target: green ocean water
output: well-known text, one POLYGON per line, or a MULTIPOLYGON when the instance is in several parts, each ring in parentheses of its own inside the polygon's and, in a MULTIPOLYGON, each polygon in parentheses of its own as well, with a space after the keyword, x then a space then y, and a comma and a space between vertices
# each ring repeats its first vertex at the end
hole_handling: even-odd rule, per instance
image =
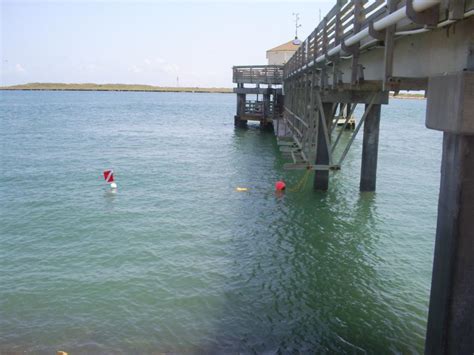
POLYGON ((235 95, 225 94, 93 92, 5 92, 0 92, 0 353, 11 351, 49 354, 60 349, 74 354, 93 353, 107 354, 189 353, 419 353, 423 352, 434 244, 442 135, 424 128, 425 101, 394 99, 382 109, 377 192, 361 194, 358 190, 362 137, 356 140, 341 171, 331 173, 330 190, 326 193, 313 192, 309 182, 303 192, 275 196, 272 185, 281 177, 294 186, 304 173, 285 170, 274 136, 251 125, 248 130, 234 129, 235 95), (117 193, 110 193, 101 176, 103 169, 114 168, 118 185, 117 193), (249 193, 235 192, 236 186, 249 187, 249 193))

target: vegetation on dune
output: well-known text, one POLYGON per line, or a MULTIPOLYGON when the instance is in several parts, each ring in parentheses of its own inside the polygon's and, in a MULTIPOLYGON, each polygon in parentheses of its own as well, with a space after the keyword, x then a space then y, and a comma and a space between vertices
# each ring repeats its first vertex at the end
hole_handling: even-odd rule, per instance
MULTIPOLYGON (((29 90, 76 91, 137 91, 160 92, 185 92, 208 93, 233 93, 233 88, 211 88, 189 87, 162 87, 149 85, 131 84, 105 84, 83 83, 72 84, 60 83, 28 83, 28 84, 9 86, 0 87, 0 90, 29 90)), ((409 93, 403 92, 396 95, 391 94, 392 97, 403 99, 424 99, 424 95, 419 93, 409 93)))
POLYGON ((0 87, 1 90, 43 90, 88 91, 143 91, 166 92, 189 92, 212 93, 233 93, 232 88, 209 88, 187 87, 163 87, 147 85, 131 84, 104 84, 84 83, 76 84, 54 83, 28 83, 28 84, 0 87))

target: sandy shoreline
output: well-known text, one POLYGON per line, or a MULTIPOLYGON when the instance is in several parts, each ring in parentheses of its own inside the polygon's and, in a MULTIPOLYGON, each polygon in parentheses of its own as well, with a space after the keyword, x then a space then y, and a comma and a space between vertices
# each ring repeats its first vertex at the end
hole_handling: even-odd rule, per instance
POLYGON ((129 92, 133 91, 140 92, 178 92, 201 93, 233 93, 233 88, 210 88, 188 87, 163 87, 147 85, 109 84, 93 84, 89 83, 81 84, 44 83, 31 83, 27 84, 10 86, 4 86, 0 87, 0 90, 39 91, 124 91, 129 92))
MULTIPOLYGON (((33 83, 28 84, 0 87, 0 90, 11 91, 101 91, 146 92, 172 92, 176 93, 180 92, 189 93, 233 93, 233 88, 211 88, 189 87, 163 87, 147 85, 110 84, 72 84, 50 83, 33 83)), ((401 93, 397 95, 390 93, 390 98, 401 99, 407 99, 424 100, 425 98, 423 94, 411 94, 401 93)))

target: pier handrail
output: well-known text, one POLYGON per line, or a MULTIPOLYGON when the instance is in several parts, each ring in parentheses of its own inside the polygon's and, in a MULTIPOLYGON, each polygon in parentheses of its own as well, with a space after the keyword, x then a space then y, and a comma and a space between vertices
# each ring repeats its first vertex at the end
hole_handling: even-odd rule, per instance
POLYGON ((408 26, 408 31, 399 35, 411 34, 413 29, 413 18, 422 13, 426 14, 430 10, 440 10, 431 12, 431 23, 427 25, 415 26, 417 30, 427 31, 431 27, 443 27, 464 18, 474 15, 474 5, 472 1, 465 1, 464 8, 459 8, 459 2, 454 1, 428 0, 404 0, 400 1, 388 0, 386 4, 384 0, 369 1, 365 0, 338 0, 336 4, 301 45, 284 67, 284 78, 290 77, 307 68, 333 61, 336 56, 342 53, 350 57, 354 51, 371 44, 370 36, 376 39, 383 31, 389 27, 405 21, 404 25, 408 26))
POLYGON ((279 85, 283 83, 283 66, 279 65, 250 65, 246 66, 233 66, 233 83, 239 83, 264 84, 279 85))

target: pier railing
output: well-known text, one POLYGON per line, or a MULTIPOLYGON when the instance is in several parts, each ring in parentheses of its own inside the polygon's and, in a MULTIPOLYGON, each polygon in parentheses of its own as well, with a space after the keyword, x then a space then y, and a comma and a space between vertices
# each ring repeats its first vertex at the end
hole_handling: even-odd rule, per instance
POLYGON ((336 4, 301 45, 285 66, 285 77, 289 76, 300 69, 310 64, 315 64, 318 58, 328 59, 331 51, 348 37, 366 27, 372 22, 383 16, 388 11, 384 0, 369 1, 365 0, 339 0, 336 4))
POLYGON ((263 65, 259 66, 233 66, 233 82, 236 83, 265 84, 278 85, 283 83, 283 66, 271 65, 263 65))
MULTIPOLYGON (((245 114, 259 114, 263 115, 265 109, 265 105, 264 101, 247 100, 245 103, 245 114)), ((266 109, 265 115, 270 116, 273 114, 274 107, 274 103, 271 101, 268 102, 268 106, 266 109)))
MULTIPOLYGON (((457 1, 453 0, 389 0, 338 0, 336 4, 301 45, 284 67, 284 79, 288 78, 310 67, 317 66, 323 66, 330 62, 335 63, 341 56, 357 58, 360 50, 381 41, 386 41, 386 29, 392 27, 396 24, 404 29, 399 35, 416 34, 434 28, 447 26, 473 12, 474 6, 474 0, 457 1)), ((355 65, 353 69, 354 77, 357 69, 355 65)), ((391 43, 388 49, 393 50, 393 45, 391 43)), ((393 33, 392 36, 400 33, 393 33)))

